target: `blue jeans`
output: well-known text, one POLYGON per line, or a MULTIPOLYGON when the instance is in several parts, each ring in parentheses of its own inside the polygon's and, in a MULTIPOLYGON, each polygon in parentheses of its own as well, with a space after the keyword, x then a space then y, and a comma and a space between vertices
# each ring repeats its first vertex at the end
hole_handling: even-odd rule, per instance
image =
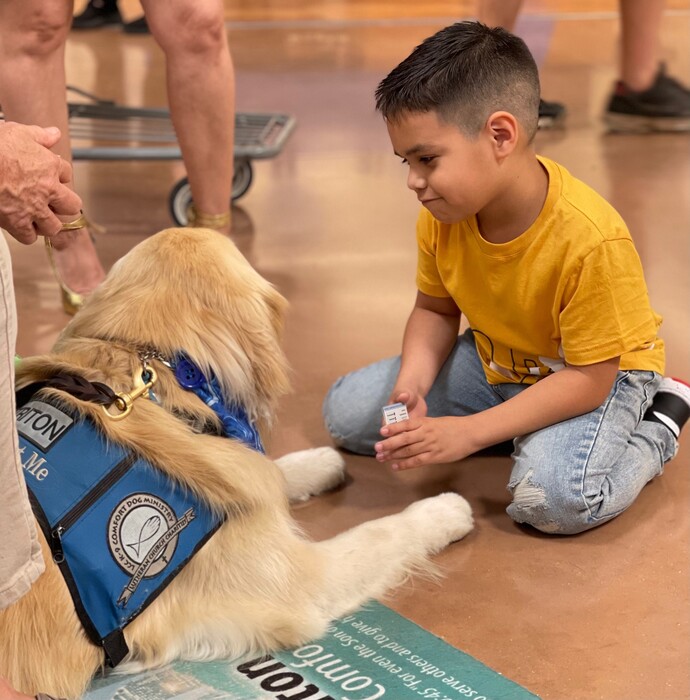
MULTIPOLYGON (((663 472, 663 465, 676 454, 677 443, 671 431, 660 423, 642 420, 662 378, 652 371, 619 371, 611 392, 603 404, 593 411, 513 439, 513 467, 507 488, 514 498, 506 511, 515 522, 528 524, 546 533, 573 534, 598 526, 618 515, 631 505, 646 483, 663 472)), ((398 374, 401 360, 397 357, 378 362, 339 378, 330 389, 323 406, 325 423, 336 444, 355 453, 374 455, 374 443, 380 439, 381 407, 386 403, 398 374)), ((490 385, 487 381, 475 348, 472 332, 468 330, 460 336, 426 398, 429 416, 468 415, 493 407, 526 389, 527 385, 509 384, 490 385)))

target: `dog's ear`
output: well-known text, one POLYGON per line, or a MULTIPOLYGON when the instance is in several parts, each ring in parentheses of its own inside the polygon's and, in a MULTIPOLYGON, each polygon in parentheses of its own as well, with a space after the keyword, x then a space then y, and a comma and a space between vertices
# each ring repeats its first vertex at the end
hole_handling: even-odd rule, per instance
POLYGON ((268 283, 257 274, 250 289, 241 294, 227 294, 220 304, 203 309, 201 320, 204 357, 197 358, 203 366, 207 361, 220 382, 226 395, 240 400, 247 411, 253 418, 269 420, 275 409, 277 400, 289 390, 287 362, 281 346, 283 315, 287 304, 284 298, 268 283))

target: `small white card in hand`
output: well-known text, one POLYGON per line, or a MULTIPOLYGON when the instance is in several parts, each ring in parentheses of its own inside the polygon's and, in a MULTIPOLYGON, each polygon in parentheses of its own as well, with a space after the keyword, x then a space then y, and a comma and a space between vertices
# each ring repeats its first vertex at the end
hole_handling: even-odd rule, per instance
POLYGON ((409 418, 406 405, 402 403, 395 403, 383 407, 382 410, 385 423, 387 425, 407 420, 409 418))

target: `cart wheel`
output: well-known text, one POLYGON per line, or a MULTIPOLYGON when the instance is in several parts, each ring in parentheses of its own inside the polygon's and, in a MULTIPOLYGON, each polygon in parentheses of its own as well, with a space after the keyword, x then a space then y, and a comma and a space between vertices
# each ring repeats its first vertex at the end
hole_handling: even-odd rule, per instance
POLYGON ((252 183, 253 175, 253 171, 251 161, 246 159, 235 159, 234 164, 232 190, 232 202, 240 199, 247 191, 252 183))
MULTIPOLYGON (((176 183, 170 194, 169 205, 171 215, 176 224, 180 226, 186 226, 188 222, 187 210, 193 202, 189 180, 185 177, 176 183)), ((247 191, 252 183, 253 173, 251 162, 246 159, 235 159, 234 166, 231 203, 242 197, 247 191)))
POLYGON ((169 201, 169 207, 172 218, 178 226, 186 226, 188 223, 187 211, 192 202, 192 197, 191 190, 188 179, 185 177, 176 183, 170 194, 169 201))

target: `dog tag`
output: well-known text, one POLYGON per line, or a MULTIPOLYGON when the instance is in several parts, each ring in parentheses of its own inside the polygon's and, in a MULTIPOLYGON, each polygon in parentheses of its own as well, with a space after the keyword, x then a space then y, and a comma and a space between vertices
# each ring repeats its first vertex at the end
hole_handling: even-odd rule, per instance
POLYGON ((192 389, 201 386, 205 381, 205 377, 199 368, 191 362, 183 358, 178 361, 178 362, 175 368, 175 375, 178 382, 184 389, 192 389))

